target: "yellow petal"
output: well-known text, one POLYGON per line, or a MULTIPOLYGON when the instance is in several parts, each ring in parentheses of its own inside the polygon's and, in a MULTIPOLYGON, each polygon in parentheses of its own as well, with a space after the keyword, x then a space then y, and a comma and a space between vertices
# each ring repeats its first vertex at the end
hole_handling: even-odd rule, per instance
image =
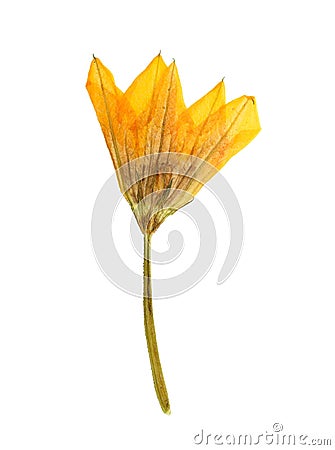
POLYGON ((248 144, 256 135, 260 131, 260 127, 255 100, 253 97, 243 96, 230 102, 219 109, 206 120, 204 125, 200 125, 200 130, 199 135, 194 152, 195 155, 212 163, 218 168, 222 167, 224 162, 248 144))
POLYGON ((152 104, 159 82, 168 67, 159 53, 151 62, 141 74, 137 77, 126 91, 120 102, 119 111, 123 129, 126 129, 128 135, 132 140, 134 150, 130 152, 129 157, 130 160, 144 155, 149 147, 148 133, 148 129, 147 125, 149 116, 152 109, 152 104))
POLYGON ((167 67, 160 54, 155 57, 147 67, 133 82, 129 88, 125 91, 124 99, 129 102, 135 113, 138 115, 144 111, 149 112, 151 103, 160 79, 164 72, 166 71, 167 67))
POLYGON ((112 94, 119 95, 123 92, 116 86, 114 78, 112 74, 107 67, 103 65, 103 64, 99 58, 93 57, 90 67, 87 81, 86 86, 89 92, 97 86, 101 90, 101 83, 105 90, 111 92, 112 94))
MULTIPOLYGON (((200 125, 201 131, 197 140, 194 155, 200 158, 217 170, 220 170, 232 156, 242 149, 257 135, 261 128, 259 122, 255 99, 253 97, 243 96, 222 107, 209 117, 204 127, 200 125)), ((194 196, 203 185, 199 183, 206 183, 216 172, 206 164, 198 166, 195 172, 191 174, 191 178, 198 180, 190 183, 186 190, 194 196)))
POLYGON ((116 136, 116 131, 119 127, 118 112, 118 108, 119 100, 122 94, 120 90, 115 84, 112 73, 104 66, 98 58, 94 58, 91 64, 86 85, 88 91, 95 110, 107 144, 111 154, 115 167, 120 167, 123 161, 119 151, 119 147, 116 136))
POLYGON ((261 129, 257 110, 255 98, 250 96, 243 96, 226 105, 225 112, 225 126, 221 136, 218 142, 210 152, 206 158, 206 160, 220 170, 227 161, 234 155, 241 150, 252 141, 261 129))
POLYGON ((161 78, 160 82, 155 93, 153 100, 151 112, 149 118, 148 134, 150 141, 150 153, 156 153, 160 152, 173 151, 176 134, 176 125, 180 116, 186 109, 183 98, 182 89, 176 65, 174 61, 165 71, 161 78))
POLYGON ((177 151, 188 154, 195 154, 196 149, 199 145, 198 140, 203 138, 205 128, 210 116, 212 115, 225 105, 225 86, 224 86, 223 80, 210 91, 186 110, 181 116, 177 126, 177 151))
POLYGON ((204 96, 187 109, 188 112, 193 121, 196 126, 203 122, 209 115, 214 113, 225 104, 225 87, 223 81, 221 81, 210 91, 204 96))

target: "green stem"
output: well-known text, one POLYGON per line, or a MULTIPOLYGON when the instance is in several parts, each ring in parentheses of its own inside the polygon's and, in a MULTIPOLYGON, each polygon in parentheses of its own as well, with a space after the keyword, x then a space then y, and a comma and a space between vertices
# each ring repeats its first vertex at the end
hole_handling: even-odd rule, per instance
POLYGON ((170 414, 170 406, 168 396, 161 365, 159 355, 156 337, 153 313, 152 298, 151 275, 151 263, 150 259, 151 255, 151 234, 144 234, 144 267, 143 290, 144 321, 146 338, 152 373, 155 390, 161 407, 164 413, 170 414))

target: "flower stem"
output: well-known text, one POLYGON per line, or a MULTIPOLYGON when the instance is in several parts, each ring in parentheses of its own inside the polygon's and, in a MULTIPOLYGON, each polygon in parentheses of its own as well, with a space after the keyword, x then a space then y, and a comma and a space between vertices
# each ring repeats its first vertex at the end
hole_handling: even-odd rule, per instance
POLYGON ((161 365, 159 355, 156 337, 153 313, 152 298, 151 273, 151 263, 150 259, 151 255, 151 234, 144 234, 144 261, 143 296, 144 318, 145 332, 153 379, 156 394, 163 412, 170 415, 170 406, 168 396, 161 365))

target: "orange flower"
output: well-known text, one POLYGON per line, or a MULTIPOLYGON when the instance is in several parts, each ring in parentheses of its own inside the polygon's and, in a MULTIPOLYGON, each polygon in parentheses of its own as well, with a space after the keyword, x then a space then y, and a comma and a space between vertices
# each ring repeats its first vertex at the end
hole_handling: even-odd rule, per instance
POLYGON ((150 251, 150 242, 151 236, 165 219, 169 215, 188 203, 204 184, 234 155, 243 148, 256 136, 260 129, 255 99, 246 95, 225 104, 225 87, 222 81, 203 97, 188 108, 184 104, 182 90, 175 61, 167 67, 159 53, 124 93, 117 87, 112 74, 95 56, 90 67, 86 86, 93 104, 115 167, 121 191, 129 203, 134 213, 145 240, 144 253, 144 310, 146 335, 155 388, 163 411, 169 413, 170 407, 158 353, 152 310, 150 251))
POLYGON ((223 81, 189 108, 185 106, 177 68, 174 61, 168 67, 159 54, 136 79, 124 93, 116 86, 111 72, 95 57, 92 61, 86 85, 99 121, 117 173, 121 190, 132 208, 143 233, 153 233, 167 216, 189 202, 203 184, 235 154, 244 147, 256 136, 260 129, 255 99, 249 96, 244 96, 225 104, 225 89, 223 81), (190 165, 187 171, 180 168, 186 164, 190 165), (155 195, 155 201, 147 199, 151 194, 155 195), (169 188, 169 194, 161 192, 169 188))

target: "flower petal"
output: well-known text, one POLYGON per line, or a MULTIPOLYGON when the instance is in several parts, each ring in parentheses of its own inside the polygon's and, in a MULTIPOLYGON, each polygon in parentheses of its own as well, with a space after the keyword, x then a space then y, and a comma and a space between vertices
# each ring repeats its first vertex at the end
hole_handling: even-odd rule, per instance
POLYGON ((199 126, 199 135, 194 147, 193 154, 213 164, 218 168, 222 167, 224 162, 248 144, 256 135, 260 131, 260 127, 255 100, 253 97, 243 96, 228 103, 209 116, 207 120, 203 124, 199 126))
POLYGON ((142 156, 146 154, 150 146, 148 140, 148 121, 152 108, 152 104, 160 80, 168 68, 160 54, 151 61, 151 62, 141 74, 137 77, 126 91, 120 103, 120 117, 123 122, 123 128, 127 129, 128 136, 132 139, 136 147, 136 152, 132 155, 130 155, 130 159, 142 156))
POLYGON ((120 153, 116 136, 116 132, 119 128, 118 109, 119 100, 122 94, 121 90, 115 85, 114 78, 111 72, 103 65, 99 59, 94 57, 91 64, 86 85, 89 94, 94 107, 108 147, 112 157, 115 167, 120 167, 124 159, 120 153))
POLYGON ((200 125, 201 131, 195 149, 194 155, 202 159, 205 162, 189 175, 194 180, 188 185, 187 190, 193 197, 209 179, 219 170, 225 165, 230 158, 243 148, 257 135, 261 128, 259 122, 255 99, 252 97, 242 96, 217 110, 214 114, 210 115, 204 127, 200 125))
POLYGON ((221 81, 210 91, 200 99, 188 108, 187 112, 188 112, 194 123, 197 126, 205 120, 209 115, 214 113, 225 104, 225 87, 223 81, 221 81))
POLYGON ((194 154, 198 143, 197 141, 201 136, 210 116, 214 114, 220 108, 225 105, 225 86, 224 86, 223 80, 210 91, 187 109, 181 116, 177 126, 177 136, 176 151, 188 154, 194 154))
POLYGON ((148 134, 150 141, 150 153, 157 153, 161 152, 172 151, 176 135, 176 126, 178 119, 186 109, 183 98, 182 89, 175 62, 173 62, 166 70, 162 76, 153 99, 152 109, 149 117, 148 134))
MULTIPOLYGON (((182 89, 175 61, 170 65, 162 76, 153 99, 152 108, 149 118, 147 130, 147 143, 146 154, 163 153, 168 152, 179 151, 176 146, 177 132, 177 124, 180 117, 186 109, 183 98, 182 89)), ((146 187, 146 193, 150 192, 154 190, 164 189, 170 182, 169 177, 165 174, 157 174, 153 179, 153 184, 149 178, 146 187)), ((159 166, 159 157, 157 160, 157 170, 160 171, 159 166)))
POLYGON ((250 96, 242 96, 226 105, 224 113, 225 115, 225 123, 221 132, 221 136, 215 145, 206 156, 206 160, 220 170, 227 161, 234 155, 241 150, 254 139, 261 129, 257 109, 255 98, 250 96))
POLYGON ((123 98, 128 102, 137 115, 145 111, 149 114, 150 109, 150 105, 152 101, 159 81, 165 71, 168 68, 160 54, 155 57, 142 73, 137 77, 126 91, 123 98))

